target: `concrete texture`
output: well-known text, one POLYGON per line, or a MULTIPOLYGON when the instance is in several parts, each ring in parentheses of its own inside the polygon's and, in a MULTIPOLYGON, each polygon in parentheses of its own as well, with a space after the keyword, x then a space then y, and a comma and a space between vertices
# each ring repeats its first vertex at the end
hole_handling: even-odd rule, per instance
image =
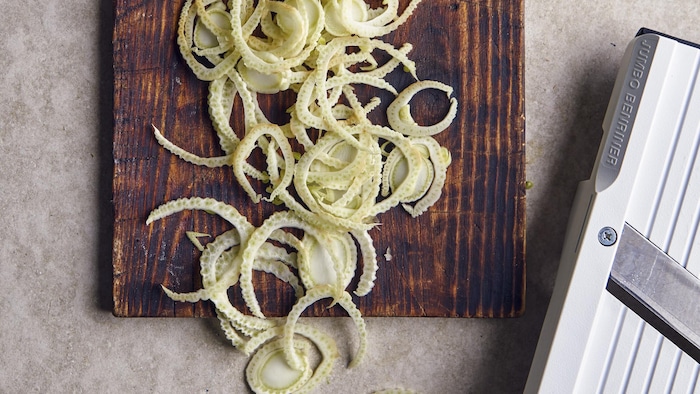
MULTIPOLYGON (((5 2, 0 21, 0 253, 0 392, 117 392, 152 393, 246 392, 243 372, 248 359, 226 343, 215 321, 203 319, 121 319, 111 316, 110 216, 111 82, 111 3, 107 1, 68 0, 61 2, 5 2)), ((522 391, 554 281, 566 220, 577 182, 588 177, 601 136, 600 126, 622 52, 639 27, 645 26, 700 43, 700 5, 693 1, 581 1, 525 0, 526 53, 527 176, 535 185, 528 193, 528 287, 526 315, 516 319, 367 319, 371 348, 363 365, 351 371, 338 364, 330 380, 317 392, 366 393, 389 387, 407 387, 423 393, 516 393, 522 391)), ((357 340, 349 320, 340 318, 313 322, 334 334, 345 358, 351 353, 357 340)))

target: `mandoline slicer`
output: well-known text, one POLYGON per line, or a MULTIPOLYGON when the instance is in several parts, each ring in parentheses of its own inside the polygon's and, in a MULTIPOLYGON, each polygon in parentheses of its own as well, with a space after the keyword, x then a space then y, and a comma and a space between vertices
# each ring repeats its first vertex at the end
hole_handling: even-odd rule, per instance
POLYGON ((580 184, 571 214, 557 278, 526 386, 525 393, 699 393, 700 283, 697 278, 700 270, 700 46, 643 28, 626 50, 603 124, 604 134, 591 178, 580 184))

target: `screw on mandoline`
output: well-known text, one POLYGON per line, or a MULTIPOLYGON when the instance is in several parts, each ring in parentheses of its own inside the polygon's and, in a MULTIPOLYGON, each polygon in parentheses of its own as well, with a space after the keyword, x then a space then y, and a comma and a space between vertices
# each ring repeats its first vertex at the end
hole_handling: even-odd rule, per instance
POLYGON ((598 238, 600 243, 604 246, 611 246, 615 244, 617 239, 617 234, 615 230, 611 227, 606 226, 601 229, 598 234, 598 238))

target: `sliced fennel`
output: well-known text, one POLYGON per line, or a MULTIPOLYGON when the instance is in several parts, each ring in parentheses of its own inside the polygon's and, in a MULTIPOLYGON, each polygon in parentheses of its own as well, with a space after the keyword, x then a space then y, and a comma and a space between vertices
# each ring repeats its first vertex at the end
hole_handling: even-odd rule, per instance
MULTIPOLYGON (((303 312, 323 299, 344 309, 354 322, 361 340, 349 367, 358 366, 368 348, 366 325, 350 293, 359 298, 371 293, 378 269, 377 254, 369 231, 378 224, 377 216, 399 204, 414 217, 423 213, 439 199, 452 157, 433 137, 449 127, 456 117, 457 105, 450 86, 436 81, 419 81, 415 64, 409 57, 411 43, 397 47, 379 39, 408 20, 421 0, 410 0, 399 15, 399 0, 384 0, 381 7, 373 8, 363 0, 186 0, 178 20, 177 44, 183 59, 198 78, 209 82, 208 111, 224 155, 217 157, 200 157, 175 144, 153 125, 154 136, 164 149, 192 164, 210 167, 231 167, 237 182, 254 203, 267 202, 284 205, 288 211, 275 213, 255 228, 234 207, 209 198, 183 198, 165 203, 151 212, 147 224, 186 210, 198 210, 223 217, 233 228, 215 237, 192 231, 186 235, 201 254, 199 261, 203 288, 182 294, 163 286, 164 293, 173 300, 185 302, 212 301, 222 329, 235 348, 252 357, 246 370, 248 385, 257 393, 308 392, 326 379, 339 355, 332 337, 298 321, 303 312), (254 272, 265 272, 293 289, 298 300, 284 319, 267 319, 255 293, 254 272), (412 116, 409 103, 419 91, 432 88, 445 92, 450 104, 444 119, 432 125, 418 125, 412 116), (281 108, 291 119, 284 125, 270 122, 258 103, 258 95, 292 91, 297 95, 292 108, 281 108), (381 106, 378 96, 363 100, 354 91, 359 84, 382 90, 396 96, 387 109, 388 125, 374 125, 369 116, 381 106), (416 81, 403 89, 391 84, 385 77, 400 66, 416 81), (248 311, 236 309, 229 298, 229 288, 239 287, 248 311), (242 128, 236 131, 229 121, 238 98, 243 108, 242 128), (264 165, 258 169, 250 159, 255 151, 264 154, 264 165), (310 354, 320 355, 320 363, 310 363, 310 354), (362 273, 351 290, 354 277, 361 267, 362 273)), ((387 247, 385 261, 395 258, 387 247)))

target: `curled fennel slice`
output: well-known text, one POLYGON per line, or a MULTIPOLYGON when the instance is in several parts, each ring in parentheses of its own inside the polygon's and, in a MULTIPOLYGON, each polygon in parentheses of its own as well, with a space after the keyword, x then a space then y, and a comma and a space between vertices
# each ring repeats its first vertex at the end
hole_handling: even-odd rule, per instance
POLYGON ((283 339, 286 359, 288 364, 295 369, 300 369, 302 364, 301 360, 293 350, 294 342, 294 335, 299 317, 303 311, 316 302, 322 299, 328 298, 332 298, 334 304, 336 303, 345 309, 345 310, 352 319, 356 326, 360 340, 360 344, 355 356, 350 363, 348 367, 353 367, 359 364, 365 355, 367 348, 367 338, 366 325, 348 292, 340 291, 332 286, 318 286, 308 291, 306 295, 297 301, 294 307, 287 317, 284 327, 284 334, 283 339))
POLYGON ((282 341, 279 339, 268 343, 261 347, 252 357, 246 370, 248 385, 257 393, 288 393, 297 391, 306 384, 313 373, 308 361, 309 346, 307 342, 297 341, 294 345, 294 351, 301 362, 301 367, 298 369, 291 368, 286 361, 282 341))
POLYGON ((450 106, 447 114, 441 121, 433 125, 427 126, 418 125, 411 116, 409 102, 419 91, 427 89, 436 89, 445 92, 449 98, 453 91, 452 87, 436 81, 419 81, 414 83, 400 93, 394 101, 389 106, 387 110, 387 115, 389 123, 393 129, 407 136, 426 136, 438 134, 446 129, 453 121, 457 113, 457 101, 454 97, 450 98, 450 106))

